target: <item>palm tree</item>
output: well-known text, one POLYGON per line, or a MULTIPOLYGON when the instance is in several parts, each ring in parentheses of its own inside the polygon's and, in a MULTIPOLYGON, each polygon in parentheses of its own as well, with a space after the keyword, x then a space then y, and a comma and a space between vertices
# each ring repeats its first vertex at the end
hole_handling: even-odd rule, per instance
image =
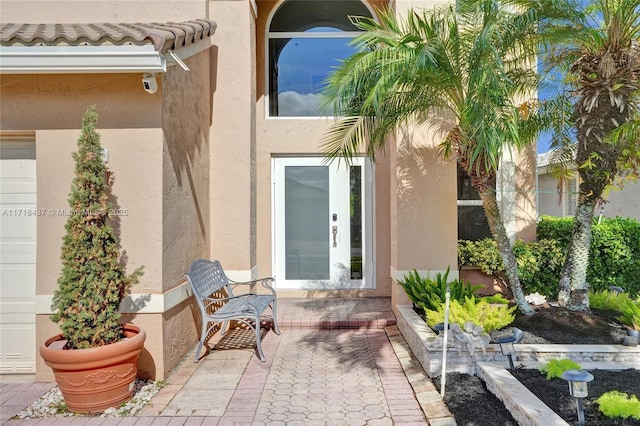
MULTIPOLYGON (((572 90, 573 103, 571 121, 576 133, 577 143, 572 146, 580 180, 578 201, 569 249, 559 284, 559 303, 573 311, 589 311, 588 285, 586 278, 592 234, 591 224, 596 206, 603 201, 603 192, 623 174, 633 172, 637 174, 640 149, 639 113, 640 87, 640 0, 595 0, 585 8, 559 22, 559 26, 550 25, 551 33, 559 27, 564 28, 559 46, 555 46, 556 58, 565 59, 563 66, 569 61, 567 80, 572 90)), ((560 138, 562 149, 567 147, 567 138, 560 138)))
POLYGON ((363 49, 348 59, 329 77, 324 94, 326 105, 333 105, 337 120, 325 135, 323 149, 329 158, 349 158, 361 150, 375 158, 376 152, 384 149, 390 135, 403 124, 423 122, 438 116, 453 117, 454 123, 440 146, 444 157, 457 161, 470 177, 473 186, 479 193, 492 234, 497 243, 516 303, 524 314, 534 314, 526 300, 519 280, 517 263, 499 211, 496 195, 496 178, 501 156, 511 149, 519 150, 531 143, 535 135, 535 103, 521 101, 536 91, 535 67, 537 15, 532 8, 520 13, 510 12, 504 1, 488 0, 458 2, 457 8, 445 6, 421 12, 411 11, 405 19, 397 18, 392 10, 378 11, 379 22, 366 18, 352 18, 355 25, 364 32, 354 40, 363 49))

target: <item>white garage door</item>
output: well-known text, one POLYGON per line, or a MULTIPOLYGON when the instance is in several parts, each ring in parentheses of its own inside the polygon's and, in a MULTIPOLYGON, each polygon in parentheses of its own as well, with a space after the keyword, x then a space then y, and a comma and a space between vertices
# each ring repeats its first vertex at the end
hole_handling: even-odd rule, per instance
POLYGON ((0 374, 35 373, 35 292, 36 234, 36 176, 35 145, 34 141, 19 141, 2 139, 0 143, 0 374))

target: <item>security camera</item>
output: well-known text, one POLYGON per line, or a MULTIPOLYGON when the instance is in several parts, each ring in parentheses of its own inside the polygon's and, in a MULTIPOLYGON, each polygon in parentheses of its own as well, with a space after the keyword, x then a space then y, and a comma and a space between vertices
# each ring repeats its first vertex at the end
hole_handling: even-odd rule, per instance
POLYGON ((154 94, 157 92, 158 86, 156 78, 157 77, 153 74, 144 74, 142 78, 142 82, 144 90, 148 93, 150 94, 154 94))

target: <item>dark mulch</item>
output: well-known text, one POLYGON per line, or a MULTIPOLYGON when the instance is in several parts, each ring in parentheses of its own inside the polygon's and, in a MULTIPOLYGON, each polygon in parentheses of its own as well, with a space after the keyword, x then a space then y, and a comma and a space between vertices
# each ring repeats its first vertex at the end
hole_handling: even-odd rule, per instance
POLYGON ((560 307, 546 304, 535 308, 536 314, 529 316, 518 314, 512 325, 526 332, 522 343, 537 344, 621 344, 627 330, 615 320, 616 312, 593 310, 591 314, 571 311, 560 307))
MULTIPOLYGON (((583 400, 586 425, 611 426, 630 425, 640 425, 640 421, 632 419, 610 419, 601 414, 595 401, 599 397, 608 391, 615 390, 629 394, 640 395, 640 371, 632 369, 621 371, 591 370, 594 380, 588 384, 588 397, 583 400)), ((577 424, 577 411, 575 399, 569 395, 567 382, 561 379, 555 379, 547 380, 545 375, 536 370, 517 370, 510 372, 542 401, 567 422, 571 424, 577 424)))
MULTIPOLYGON (((626 333, 624 327, 615 322, 615 313, 609 312, 595 311, 590 314, 571 312, 559 307, 546 304, 536 308, 536 314, 532 316, 518 315, 512 326, 517 327, 526 332, 522 343, 561 344, 620 344, 626 333)), ((445 402, 460 426, 497 426, 517 424, 500 400, 487 390, 484 383, 476 377, 457 373, 449 373, 446 378, 445 395, 445 402)), ((568 394, 568 384, 562 380, 549 381, 536 370, 516 370, 517 375, 527 375, 527 387, 531 386, 530 390, 571 424, 577 424, 576 405, 568 394), (567 413, 563 414, 562 409, 556 410, 556 406, 550 403, 564 404, 567 413)), ((591 414, 593 401, 604 392, 615 390, 640 395, 640 372, 633 370, 631 374, 624 372, 594 371, 595 380, 589 384, 590 399, 585 401, 585 405, 591 414)), ((586 417, 586 425, 636 425, 640 423, 632 420, 611 420, 603 417, 596 419, 593 413, 586 417)), ((440 379, 434 379, 435 387, 440 387, 440 379)))
MULTIPOLYGON (((517 426, 517 422, 513 418, 502 402, 490 391, 486 389, 485 383, 477 377, 459 373, 448 373, 446 377, 444 401, 448 408, 455 418, 457 426, 517 426)), ((441 391, 441 382, 438 378, 433 380, 434 384, 439 391, 441 391)))

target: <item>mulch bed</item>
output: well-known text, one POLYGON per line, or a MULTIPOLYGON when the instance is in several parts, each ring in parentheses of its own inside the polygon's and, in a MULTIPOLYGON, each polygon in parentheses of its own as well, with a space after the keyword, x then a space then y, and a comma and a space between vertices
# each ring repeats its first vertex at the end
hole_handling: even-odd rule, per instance
MULTIPOLYGON (((626 333, 624 327, 615 322, 615 313, 594 310, 591 314, 573 312, 559 307, 546 304, 536 308, 536 314, 531 316, 518 315, 512 326, 517 327, 526 332, 522 343, 539 344, 620 344, 626 333)), ((498 398, 486 389, 485 384, 477 377, 456 373, 448 373, 446 378, 445 395, 444 401, 460 426, 509 426, 517 423, 498 398)), ((626 419, 608 419, 600 414, 593 406, 593 401, 602 394, 611 390, 617 390, 640 396, 640 370, 629 370, 622 372, 597 370, 592 372, 595 378, 589 385, 589 397, 584 400, 586 425, 640 425, 639 421, 626 419)), ((560 379, 549 381, 538 370, 527 370, 521 369, 513 372, 529 389, 570 424, 577 424, 577 414, 575 400, 569 395, 567 382, 560 379)), ((433 380, 436 387, 440 387, 440 378, 433 380)))
MULTIPOLYGON (((513 418, 502 402, 490 391, 486 389, 485 383, 479 377, 458 373, 448 373, 446 377, 444 401, 450 411, 453 415, 458 426, 517 426, 517 422, 513 418)), ((440 392, 440 378, 434 378, 433 383, 440 392)))
MULTIPOLYGON (((588 384, 588 397, 583 400, 586 425, 613 426, 626 425, 624 426, 640 425, 640 421, 632 419, 610 419, 601 414, 595 401, 599 397, 608 391, 615 390, 629 394, 640 395, 640 371, 632 369, 620 371, 596 370, 589 371, 594 375, 594 380, 588 384)), ((546 380, 545 375, 536 370, 516 370, 510 372, 542 401, 567 422, 571 424, 577 424, 577 411, 575 399, 569 395, 568 385, 566 381, 559 379, 546 380)))

